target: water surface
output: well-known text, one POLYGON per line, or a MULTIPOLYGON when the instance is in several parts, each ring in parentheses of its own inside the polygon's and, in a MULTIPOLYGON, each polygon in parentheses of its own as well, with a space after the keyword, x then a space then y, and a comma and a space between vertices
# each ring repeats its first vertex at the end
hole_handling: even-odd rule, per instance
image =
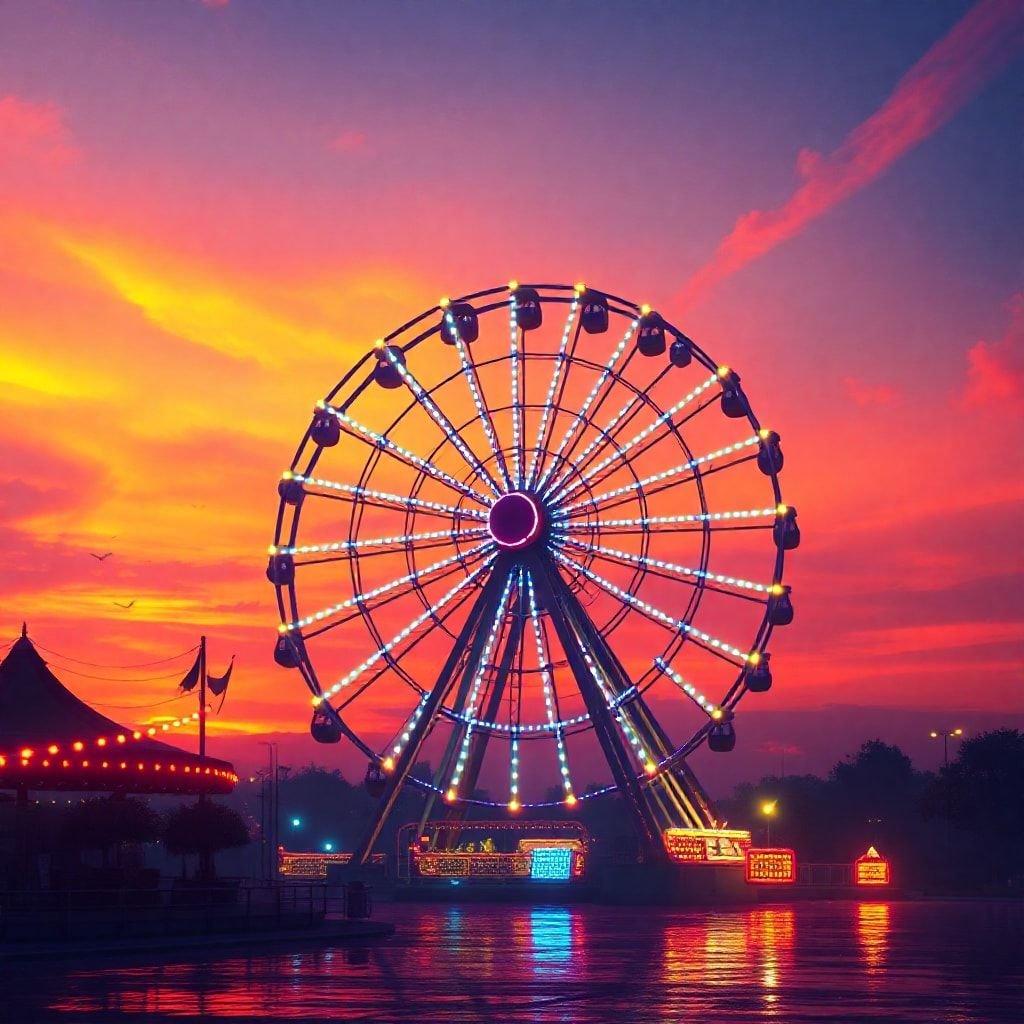
POLYGON ((217 950, 132 964, 53 962, 44 967, 5 966, 4 1010, 12 1021, 185 1021, 210 1020, 420 1022, 615 1022, 621 1024, 748 1022, 945 1022, 991 1024, 1024 1022, 1024 905, 998 902, 879 902, 781 904, 725 911, 585 906, 384 905, 378 914, 399 924, 395 939, 364 948, 306 945, 290 949, 217 950))

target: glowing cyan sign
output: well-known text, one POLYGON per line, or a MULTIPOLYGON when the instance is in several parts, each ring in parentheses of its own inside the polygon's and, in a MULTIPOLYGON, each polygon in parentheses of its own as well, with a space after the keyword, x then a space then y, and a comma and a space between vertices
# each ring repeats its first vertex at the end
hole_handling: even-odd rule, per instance
POLYGON ((796 880, 796 858, 794 850, 783 848, 747 849, 745 864, 745 880, 752 884, 793 884, 796 880))
POLYGON ((566 847, 536 847, 532 850, 531 859, 531 870, 530 877, 534 880, 548 880, 567 881, 571 878, 573 850, 566 847))
POLYGON ((870 846, 867 852, 854 862, 855 884, 864 886, 882 886, 890 884, 891 876, 889 862, 882 857, 874 847, 870 846))

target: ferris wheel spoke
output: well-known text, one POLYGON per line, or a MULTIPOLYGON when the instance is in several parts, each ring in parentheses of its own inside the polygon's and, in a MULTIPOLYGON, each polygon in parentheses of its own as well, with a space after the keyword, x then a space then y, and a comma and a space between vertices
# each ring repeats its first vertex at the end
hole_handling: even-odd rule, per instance
POLYGON ((544 471, 537 485, 538 492, 545 493, 545 487, 566 446, 584 421, 594 400, 612 373, 616 364, 621 357, 639 324, 639 320, 634 318, 629 327, 617 345, 584 401, 581 409, 575 416, 566 430, 550 463, 544 471))
MULTIPOLYGON (((716 524, 760 518, 777 518, 785 513, 786 506, 775 506, 769 508, 680 515, 598 519, 587 522, 575 522, 568 520, 560 525, 560 530, 568 532, 588 532, 595 529, 617 533, 641 533, 659 531, 665 528, 663 532, 673 532, 733 529, 738 527, 692 524, 716 524)), ((737 528, 772 528, 773 522, 752 527, 737 528)))
POLYGON ((679 465, 631 482, 620 487, 591 496, 563 507, 559 512, 559 516, 567 516, 571 511, 588 506, 599 506, 610 500, 644 488, 652 484, 663 484, 664 481, 671 480, 670 486, 689 481, 692 475, 681 480, 675 479, 718 458, 728 457, 758 444, 761 439, 756 434, 745 440, 697 457, 679 465))
POLYGON ((525 429, 522 419, 523 412, 520 397, 521 384, 520 371, 520 334, 518 326, 516 297, 513 291, 509 301, 510 364, 511 372, 511 396, 512 442, 514 465, 514 477, 516 488, 522 488, 524 468, 523 434, 525 429))
POLYGON ((463 375, 466 379, 470 394, 478 415, 493 457, 506 487, 511 489, 511 482, 502 449, 498 442, 490 409, 484 400, 476 365, 470 358, 456 321, 450 310, 445 309, 444 316, 445 325, 458 353, 463 375))
POLYGON ((397 548, 404 548, 425 541, 442 541, 447 540, 455 542, 465 538, 478 538, 489 533, 485 527, 476 527, 464 530, 450 530, 428 531, 393 536, 329 542, 318 544, 276 546, 270 553, 297 555, 328 553, 397 548))
POLYGON ((482 683, 492 666, 490 661, 496 640, 505 622, 507 605, 516 577, 515 573, 510 572, 506 581, 493 618, 489 626, 487 637, 480 660, 473 677, 465 710, 468 720, 455 766, 446 794, 446 799, 452 801, 458 794, 459 786, 465 769, 476 720, 475 716, 478 706, 482 683))
POLYGON ((681 633, 709 652, 742 665, 749 663, 756 663, 760 656, 755 652, 745 652, 736 647, 693 626, 684 620, 679 620, 652 604, 637 597, 556 549, 552 552, 554 557, 571 571, 583 575, 609 594, 633 608, 650 620, 658 623, 671 631, 681 633))
POLYGON ((537 661, 541 676, 548 727, 555 737, 560 776, 565 796, 565 801, 570 807, 577 802, 572 784, 563 728, 559 724, 558 704, 552 667, 537 606, 532 576, 527 570, 526 577, 529 610, 537 655, 537 661))
POLYGON ((538 459, 545 450, 550 416, 554 403, 555 393, 563 376, 563 370, 566 363, 566 353, 574 321, 576 328, 572 343, 575 350, 582 324, 576 320, 581 293, 577 290, 570 305, 561 337, 559 348, 554 360, 554 365, 539 423, 536 443, 531 451, 530 465, 525 484, 527 490, 532 485, 538 466, 538 459))
POLYGON ((485 506, 489 505, 489 499, 441 469, 433 463, 421 457, 382 434, 364 425, 346 413, 320 401, 317 407, 335 416, 347 434, 374 448, 378 448, 400 463, 425 473, 452 489, 485 506))
POLYGON ((708 716, 709 720, 718 721, 725 717, 725 713, 720 705, 708 699, 669 665, 661 656, 654 658, 654 663, 658 670, 667 677, 683 692, 708 716))
MULTIPOLYGON (((631 451, 654 434, 659 428, 666 425, 671 429, 674 417, 711 387, 718 382, 717 374, 713 374, 657 417, 651 424, 635 434, 626 442, 617 446, 617 451, 606 456, 579 476, 567 487, 553 495, 553 500, 568 498, 617 460, 623 458, 631 451)), ((577 470, 581 464, 577 459, 577 470)), ((609 428, 605 428, 605 437, 609 428)))
POLYGON ((494 479, 463 440, 458 430, 425 390, 413 374, 397 357, 391 350, 391 346, 385 346, 382 350, 390 365, 397 373, 421 406, 453 445, 477 476, 482 481, 490 488, 496 497, 500 496, 501 491, 494 479))
POLYGON ((480 575, 491 566, 497 556, 491 553, 482 564, 411 621, 373 654, 323 692, 321 700, 329 699, 353 683, 364 673, 388 655, 393 649, 434 616, 443 608, 459 593, 475 582, 480 575))
POLYGON ((336 494, 321 494, 317 491, 309 491, 310 487, 347 496, 344 500, 359 501, 377 507, 391 509, 414 509, 421 513, 483 520, 487 520, 487 513, 481 510, 462 508, 452 505, 345 483, 317 477, 311 477, 296 473, 287 473, 285 478, 295 480, 303 484, 305 492, 315 496, 336 497, 336 494))
POLYGON ((282 624, 279 630, 283 633, 297 630, 332 617, 349 609, 362 607, 377 598, 398 588, 421 583, 428 577, 446 568, 478 560, 494 547, 493 542, 488 540, 472 548, 436 562, 419 570, 401 576, 365 592, 357 593, 343 601, 298 619, 282 624))
MULTIPOLYGON (((617 564, 625 563, 646 569, 661 570, 656 574, 666 578, 676 578, 690 586, 704 587, 707 583, 715 583, 741 591, 747 591, 764 596, 764 600, 780 592, 778 583, 765 584, 682 565, 669 561, 635 554, 594 544, 568 539, 567 543, 576 548, 617 564)), ((725 594, 757 600, 744 593, 736 593, 732 590, 719 590, 725 594)))

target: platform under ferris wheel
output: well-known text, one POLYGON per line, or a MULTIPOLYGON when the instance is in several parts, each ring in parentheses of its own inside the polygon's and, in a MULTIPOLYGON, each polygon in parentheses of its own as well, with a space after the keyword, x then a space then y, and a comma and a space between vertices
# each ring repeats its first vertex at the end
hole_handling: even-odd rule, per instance
POLYGON ((550 793, 527 793, 528 766, 545 765, 565 806, 618 790, 647 849, 658 850, 666 827, 714 828, 715 814, 687 759, 703 744, 716 753, 733 749, 737 706, 744 696, 771 688, 768 639, 794 616, 789 587, 783 583, 784 553, 800 544, 795 508, 783 502, 779 480, 783 459, 779 436, 757 420, 736 371, 711 359, 698 345, 649 307, 585 286, 511 283, 434 305, 373 345, 314 409, 312 421, 278 487, 280 502, 267 574, 276 589, 280 620, 275 659, 300 675, 313 697, 312 735, 323 743, 348 738, 371 760, 368 778, 381 797, 374 823, 356 854, 365 861, 404 783, 417 784, 449 818, 482 803, 513 812, 556 802, 550 793), (574 787, 572 765, 578 745, 595 740, 609 769, 610 783, 581 793, 574 787), (435 744, 432 779, 410 774, 429 741, 435 744), (507 790, 499 801, 478 792, 482 778, 507 790))

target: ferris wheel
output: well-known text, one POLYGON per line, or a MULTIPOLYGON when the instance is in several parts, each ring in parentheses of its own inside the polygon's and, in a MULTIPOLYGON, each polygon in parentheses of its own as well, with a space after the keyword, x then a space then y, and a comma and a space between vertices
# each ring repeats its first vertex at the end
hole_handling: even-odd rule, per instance
POLYGON ((321 402, 278 489, 280 501, 267 573, 276 590, 280 621, 275 660, 300 674, 312 697, 312 736, 323 743, 348 738, 369 758, 368 785, 381 796, 376 820, 357 855, 365 859, 404 782, 420 785, 448 816, 480 804, 518 810, 621 792, 642 838, 655 844, 666 827, 714 827, 714 812, 687 760, 702 744, 715 753, 733 749, 740 699, 771 688, 769 638, 794 617, 789 587, 783 581, 784 554, 800 544, 796 510, 783 502, 779 479, 784 460, 778 434, 757 420, 735 370, 718 362, 651 308, 588 286, 513 283, 443 300, 374 343, 321 402), (607 765, 607 779, 583 789, 573 766, 607 765), (411 774, 414 765, 428 761, 432 775, 411 774))

